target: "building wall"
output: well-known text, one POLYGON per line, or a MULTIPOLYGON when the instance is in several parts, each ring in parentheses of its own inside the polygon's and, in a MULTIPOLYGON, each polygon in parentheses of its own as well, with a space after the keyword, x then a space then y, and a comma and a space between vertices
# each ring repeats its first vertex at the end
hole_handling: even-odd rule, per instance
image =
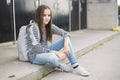
POLYGON ((103 30, 106 29, 112 29, 113 27, 117 27, 118 25, 118 11, 117 4, 117 0, 108 0, 108 2, 99 2, 104 0, 88 0, 87 3, 87 26, 88 24, 87 28, 90 29, 100 29, 98 30, 103 29, 103 30))

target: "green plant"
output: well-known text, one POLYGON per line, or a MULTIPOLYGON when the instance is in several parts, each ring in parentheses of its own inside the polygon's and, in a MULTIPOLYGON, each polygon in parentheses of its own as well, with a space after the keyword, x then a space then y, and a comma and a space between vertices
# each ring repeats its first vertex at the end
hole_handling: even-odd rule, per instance
POLYGON ((35 80, 40 80, 48 75, 45 73, 44 74, 43 72, 42 77, 37 77, 37 79, 35 80))
POLYGON ((40 76, 39 78, 38 76, 36 80, 41 80, 40 76))

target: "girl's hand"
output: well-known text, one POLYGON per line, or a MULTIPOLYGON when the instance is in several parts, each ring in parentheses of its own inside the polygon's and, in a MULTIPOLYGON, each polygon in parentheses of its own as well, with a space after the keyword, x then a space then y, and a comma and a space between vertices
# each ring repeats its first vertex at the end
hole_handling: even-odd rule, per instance
POLYGON ((58 56, 60 60, 63 60, 67 58, 66 54, 62 52, 60 52, 56 55, 58 56))
POLYGON ((69 57, 69 54, 70 52, 68 47, 64 47, 63 50, 67 57, 68 55, 69 57))
POLYGON ((63 60, 67 58, 66 54, 62 52, 56 51, 51 51, 51 52, 56 54, 60 60, 63 60))

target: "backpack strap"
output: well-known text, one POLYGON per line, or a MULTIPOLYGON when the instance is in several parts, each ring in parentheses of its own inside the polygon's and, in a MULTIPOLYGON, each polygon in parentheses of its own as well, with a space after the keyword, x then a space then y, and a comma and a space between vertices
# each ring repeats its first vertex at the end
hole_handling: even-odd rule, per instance
POLYGON ((33 25, 34 25, 35 21, 34 20, 30 20, 29 24, 27 25, 26 32, 28 33, 29 32, 29 28, 33 25))

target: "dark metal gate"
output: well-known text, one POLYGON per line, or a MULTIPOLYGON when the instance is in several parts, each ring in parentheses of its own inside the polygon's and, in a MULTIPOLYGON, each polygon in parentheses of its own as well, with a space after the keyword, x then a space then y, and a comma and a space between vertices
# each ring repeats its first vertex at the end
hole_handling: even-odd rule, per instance
POLYGON ((24 25, 28 24, 31 19, 34 19, 35 13, 35 11, 38 5, 43 4, 45 4, 51 7, 53 14, 53 23, 62 28, 68 31, 79 30, 79 29, 83 29, 87 28, 87 21, 86 23, 87 15, 86 6, 87 0, 28 0, 0 0, 0 43, 5 42, 17 40, 19 29, 22 25, 24 25))

